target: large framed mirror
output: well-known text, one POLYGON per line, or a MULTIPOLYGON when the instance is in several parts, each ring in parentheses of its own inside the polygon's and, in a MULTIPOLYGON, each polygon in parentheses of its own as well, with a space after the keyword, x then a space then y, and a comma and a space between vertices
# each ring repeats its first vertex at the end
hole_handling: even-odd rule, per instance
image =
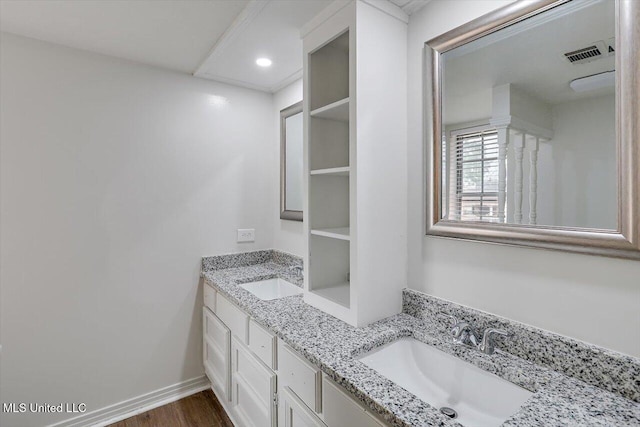
POLYGON ((636 259, 640 257, 640 0, 537 0, 517 1, 429 41, 425 45, 425 126, 427 196, 426 234, 431 235, 636 259))
POLYGON ((280 165, 280 175, 281 179, 280 192, 280 218, 288 220, 303 221, 303 125, 302 102, 301 101, 280 111, 280 144, 281 148, 280 165))

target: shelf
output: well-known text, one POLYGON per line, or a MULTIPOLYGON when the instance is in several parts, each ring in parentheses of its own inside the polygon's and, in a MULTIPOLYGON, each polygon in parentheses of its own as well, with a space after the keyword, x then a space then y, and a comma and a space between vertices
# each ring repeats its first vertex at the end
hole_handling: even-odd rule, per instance
POLYGON ((343 240, 350 241, 350 231, 349 227, 341 227, 339 228, 312 229, 310 234, 314 235, 326 237, 343 240))
POLYGON ((348 282, 332 286, 319 289, 314 289, 310 291, 324 298, 348 308, 349 308, 350 304, 350 286, 348 282))
POLYGON ((316 118, 332 120, 339 121, 348 122, 349 118, 349 97, 343 99, 313 110, 310 112, 310 116, 316 118))
POLYGON ((349 175, 350 167, 346 166, 348 167, 342 167, 322 169, 311 170, 309 175, 322 175, 343 176, 347 176, 349 175))

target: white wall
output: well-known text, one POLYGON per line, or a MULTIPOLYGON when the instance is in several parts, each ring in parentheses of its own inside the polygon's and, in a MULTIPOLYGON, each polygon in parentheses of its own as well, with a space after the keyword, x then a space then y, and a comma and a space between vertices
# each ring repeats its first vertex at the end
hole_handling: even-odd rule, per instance
MULTIPOLYGON (((274 221, 274 248, 302 257, 304 253, 304 242, 303 223, 299 221, 285 220, 280 219, 279 203, 280 197, 280 188, 278 184, 275 188, 273 196, 274 200, 278 201, 278 206, 276 206, 270 216, 274 221)), ((287 86, 274 94, 273 101, 275 136, 273 140, 273 144, 274 152, 277 153, 276 165, 273 171, 273 178, 279 183, 280 177, 279 161, 280 143, 280 111, 285 108, 302 100, 303 94, 302 78, 287 86)))
POLYGON ((615 95, 597 97, 554 105, 552 109, 554 137, 550 142, 541 144, 544 149, 539 154, 539 193, 552 193, 552 198, 546 203, 537 204, 540 213, 538 224, 546 224, 611 229, 617 229, 617 204, 615 118, 615 95))
MULTIPOLYGON (((203 374, 201 350, 201 292, 198 288, 200 256, 273 247, 273 217, 276 213, 276 160, 272 95, 208 81, 2 33, 0 49, 1 109, 0 181, 1 285, 2 401, 7 402, 84 402, 90 411, 203 374), (257 228, 255 244, 236 244, 235 229, 241 227, 257 228)), ((69 417, 56 414, 2 415, 2 426, 37 426, 69 417)))
MULTIPOLYGON (((411 17, 409 27, 408 76, 409 98, 408 179, 409 204, 408 217, 409 270, 408 283, 411 288, 460 303, 635 356, 640 356, 640 339, 629 339, 640 330, 640 313, 637 306, 640 301, 640 262, 582 255, 434 238, 424 236, 424 189, 422 81, 423 47, 425 41, 444 32, 508 3, 500 0, 484 1, 434 0, 411 17)), ((427 123, 423 131, 431 132, 427 123)))

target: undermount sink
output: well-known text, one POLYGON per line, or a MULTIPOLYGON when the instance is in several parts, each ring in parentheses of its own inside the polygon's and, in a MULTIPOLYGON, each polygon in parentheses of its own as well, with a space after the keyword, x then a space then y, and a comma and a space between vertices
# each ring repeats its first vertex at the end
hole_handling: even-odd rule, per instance
POLYGON ((303 290, 299 287, 279 278, 270 279, 240 284, 240 287, 246 290, 262 300, 272 300, 294 295, 302 294, 303 290))
POLYGON ((469 427, 486 427, 499 426, 519 409, 532 393, 516 385, 436 348, 412 338, 402 338, 356 358, 385 377, 412 393, 425 402, 434 407, 463 425, 469 427))

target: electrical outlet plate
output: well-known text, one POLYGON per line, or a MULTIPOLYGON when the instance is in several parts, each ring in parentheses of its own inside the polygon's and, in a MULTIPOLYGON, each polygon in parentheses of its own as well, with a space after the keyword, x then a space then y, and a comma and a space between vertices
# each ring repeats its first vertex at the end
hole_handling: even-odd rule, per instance
POLYGON ((255 240, 255 229, 237 229, 237 242, 254 242, 255 240))

